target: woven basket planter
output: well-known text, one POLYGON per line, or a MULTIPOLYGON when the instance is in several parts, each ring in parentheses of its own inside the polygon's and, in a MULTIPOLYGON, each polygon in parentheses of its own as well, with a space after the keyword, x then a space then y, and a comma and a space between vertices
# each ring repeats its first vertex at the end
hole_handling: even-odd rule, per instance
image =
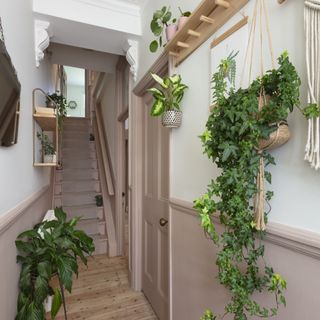
POLYGON ((164 112, 162 116, 162 124, 164 127, 171 128, 176 128, 181 126, 182 118, 182 113, 181 111, 173 110, 169 110, 165 112, 164 112))
POLYGON ((277 124, 277 130, 276 130, 270 134, 269 138, 265 140, 261 140, 259 144, 259 148, 262 150, 270 150, 275 149, 283 145, 289 141, 291 135, 290 132, 288 125, 286 122, 281 122, 277 124))

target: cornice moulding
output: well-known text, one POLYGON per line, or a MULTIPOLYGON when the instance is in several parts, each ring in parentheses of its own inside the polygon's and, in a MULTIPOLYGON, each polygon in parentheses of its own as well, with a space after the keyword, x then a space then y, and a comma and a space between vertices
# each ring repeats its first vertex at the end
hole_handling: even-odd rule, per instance
POLYGON ((140 6, 130 3, 126 3, 122 1, 112 0, 72 0, 75 2, 80 2, 84 4, 88 5, 105 9, 109 11, 117 12, 120 13, 132 16, 139 17, 139 19, 141 15, 140 12, 140 6))

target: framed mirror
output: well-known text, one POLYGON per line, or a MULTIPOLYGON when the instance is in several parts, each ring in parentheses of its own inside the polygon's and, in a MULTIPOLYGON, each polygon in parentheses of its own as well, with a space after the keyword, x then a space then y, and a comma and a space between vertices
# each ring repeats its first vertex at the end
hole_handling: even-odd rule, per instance
POLYGON ((17 143, 19 122, 20 100, 21 85, 20 84, 17 75, 5 46, 4 36, 0 18, 0 146, 5 147, 11 146, 17 143))

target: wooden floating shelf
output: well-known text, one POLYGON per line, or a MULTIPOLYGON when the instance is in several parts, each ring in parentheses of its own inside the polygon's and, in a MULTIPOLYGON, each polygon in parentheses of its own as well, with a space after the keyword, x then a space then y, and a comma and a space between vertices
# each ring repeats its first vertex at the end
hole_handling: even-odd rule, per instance
POLYGON ((57 163, 34 163, 33 166, 36 167, 56 167, 57 165, 57 163))
POLYGON ((57 116, 53 115, 40 114, 37 113, 33 115, 34 120, 37 122, 43 131, 56 131, 56 117, 57 116))
POLYGON ((249 0, 203 0, 196 10, 192 14, 183 28, 179 30, 173 39, 166 45, 165 49, 170 55, 176 57, 175 62, 177 66, 182 62, 198 48, 202 44, 206 41, 234 15, 243 7, 247 4, 249 0))

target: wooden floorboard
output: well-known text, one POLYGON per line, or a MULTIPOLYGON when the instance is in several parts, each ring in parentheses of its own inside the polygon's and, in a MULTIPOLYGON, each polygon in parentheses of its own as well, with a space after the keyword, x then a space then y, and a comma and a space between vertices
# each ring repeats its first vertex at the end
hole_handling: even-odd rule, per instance
MULTIPOLYGON (((134 291, 130 288, 128 278, 127 257, 108 258, 104 256, 96 256, 89 258, 88 267, 82 266, 79 269, 79 278, 74 280, 73 290, 71 294, 67 293, 66 296, 68 315, 68 320, 158 320, 156 316, 143 293, 134 291)), ((64 320, 62 308, 56 320, 64 320)))

